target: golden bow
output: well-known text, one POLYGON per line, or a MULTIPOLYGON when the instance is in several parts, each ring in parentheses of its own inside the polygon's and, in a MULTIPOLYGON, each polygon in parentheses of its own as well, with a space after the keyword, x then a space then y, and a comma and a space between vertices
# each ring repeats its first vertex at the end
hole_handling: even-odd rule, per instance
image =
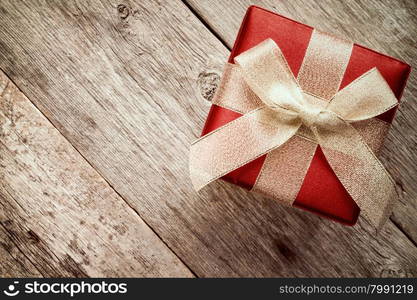
POLYGON ((233 67, 238 69, 245 82, 257 97, 260 105, 237 119, 200 138, 192 144, 190 155, 190 173, 194 187, 198 190, 211 182, 261 156, 281 146, 298 132, 303 131, 322 148, 327 160, 340 181, 368 219, 378 228, 385 222, 392 208, 392 200, 396 197, 395 184, 388 173, 357 131, 350 123, 375 117, 397 105, 397 101, 390 88, 376 68, 369 71, 338 92, 327 102, 301 89, 279 48, 272 39, 268 39, 236 57, 233 67))

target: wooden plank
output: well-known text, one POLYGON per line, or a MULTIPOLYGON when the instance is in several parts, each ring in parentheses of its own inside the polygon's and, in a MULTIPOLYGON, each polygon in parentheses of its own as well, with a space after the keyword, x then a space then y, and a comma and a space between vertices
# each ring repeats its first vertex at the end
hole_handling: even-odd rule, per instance
MULTIPOLYGON (((289 0, 283 1, 264 0, 258 1, 247 0, 217 1, 209 1, 187 0, 192 8, 224 42, 228 47, 232 47, 239 27, 246 10, 252 4, 268 9, 326 32, 332 33, 338 36, 344 36, 358 43, 400 59, 413 66, 417 64, 417 51, 415 34, 417 30, 417 2, 413 0, 391 1, 370 0, 348 1, 322 0, 318 1, 289 0)), ((390 132, 381 155, 381 159, 395 179, 401 195, 400 201, 396 207, 391 218, 417 245, 417 187, 416 183, 417 173, 417 153, 415 149, 417 142, 417 134, 415 127, 417 120, 417 105, 412 96, 417 94, 417 73, 412 72, 408 82, 407 88, 403 96, 401 106, 390 132)))
POLYGON ((191 276, 190 272, 130 207, 117 194, 16 87, 7 78, 4 74, 0 72, 0 200, 0 277, 37 276, 74 276, 78 277, 95 276, 191 276))
POLYGON ((188 174, 188 151, 190 142, 199 135, 210 104, 202 95, 209 98, 218 82, 218 76, 229 52, 180 1, 163 2, 137 0, 120 3, 115 1, 39 2, 2 1, 0 27, 0 66, 52 122, 175 252, 199 276, 373 276, 399 274, 406 276, 417 275, 417 249, 390 221, 378 237, 374 237, 372 230, 363 220, 354 228, 345 227, 295 209, 284 207, 278 203, 224 183, 215 183, 197 195, 192 189, 188 174))

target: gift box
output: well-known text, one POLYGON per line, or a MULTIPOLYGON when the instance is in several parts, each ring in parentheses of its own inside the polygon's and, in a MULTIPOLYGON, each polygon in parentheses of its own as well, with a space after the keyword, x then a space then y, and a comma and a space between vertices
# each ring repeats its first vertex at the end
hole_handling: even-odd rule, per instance
MULTIPOLYGON (((274 13, 252 5, 247 11, 242 23, 228 62, 234 64, 234 58, 265 40, 270 38, 279 46, 294 76, 298 75, 313 33, 313 28, 274 13)), ((360 212, 359 208, 331 168, 320 146, 318 146, 305 175, 298 193, 292 205, 348 225, 354 225, 360 212)), ((346 67, 339 88, 341 90, 363 74, 376 67, 388 84, 398 101, 401 97, 410 71, 410 66, 398 60, 376 52, 359 45, 354 44, 346 67)), ((252 189, 256 182, 263 167, 267 155, 263 155, 223 176, 222 179, 247 189, 252 189)), ((243 115, 238 112, 225 108, 214 103, 211 108, 202 133, 202 137, 243 115)), ((385 124, 376 134, 380 135, 377 143, 372 147, 376 154, 382 145, 383 138, 387 134, 387 130, 394 117, 397 106, 375 117, 385 124)), ((285 166, 277 166, 283 172, 279 176, 286 177, 285 166)), ((297 151, 292 150, 295 156, 297 151)))

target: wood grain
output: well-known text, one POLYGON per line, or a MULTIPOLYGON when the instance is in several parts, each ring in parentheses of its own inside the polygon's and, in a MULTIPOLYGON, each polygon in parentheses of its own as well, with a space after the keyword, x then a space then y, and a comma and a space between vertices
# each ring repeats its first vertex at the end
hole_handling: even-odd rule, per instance
MULTIPOLYGON (((200 277, 224 276, 417 276, 417 250, 407 237, 390 221, 377 237, 369 225, 362 221, 354 228, 345 227, 296 209, 284 207, 276 202, 221 182, 215 183, 197 195, 192 189, 188 175, 188 151, 190 142, 198 137, 210 105, 208 99, 216 87, 222 67, 229 51, 193 14, 184 4, 178 1, 138 1, 73 1, 69 2, 53 1, 2 1, 0 25, 0 66, 54 125, 182 260, 192 270, 200 277)), ((107 207, 109 222, 119 223, 109 212, 118 210, 107 207)), ((42 205, 47 208, 51 203, 47 202, 42 205)))
MULTIPOLYGON (((30 261, 15 245, 12 240, 8 237, 7 233, 3 227, 0 227, 0 255, 1 259, 0 264, 0 277, 40 277, 42 276, 36 268, 30 261)), ((2 204, 5 200, 1 200, 2 204)))
MULTIPOLYGON (((413 66, 417 65, 416 33, 417 29, 417 2, 413 0, 392 1, 368 0, 354 0, 346 1, 324 0, 315 1, 291 0, 275 1, 271 0, 251 1, 253 0, 211 1, 187 0, 190 6, 196 12, 230 49, 233 45, 240 24, 247 8, 252 4, 268 9, 326 32, 345 37, 357 43, 402 60, 413 66)), ((403 96, 401 106, 388 136, 381 155, 381 159, 395 179, 401 195, 400 201, 396 207, 391 218, 417 245, 417 132, 415 128, 417 121, 417 104, 414 99, 417 94, 417 77, 416 72, 412 72, 405 92, 403 96)))
POLYGON ((0 208, 0 277, 39 276, 101 277, 134 276, 192 276, 189 271, 140 218, 116 193, 16 87, 7 78, 4 74, 0 72, 0 208))

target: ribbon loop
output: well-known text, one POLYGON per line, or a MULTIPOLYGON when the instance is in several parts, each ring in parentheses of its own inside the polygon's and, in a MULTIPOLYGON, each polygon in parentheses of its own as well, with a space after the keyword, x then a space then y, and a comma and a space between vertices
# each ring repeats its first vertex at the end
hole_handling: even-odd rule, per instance
POLYGON ((332 99, 328 107, 328 109, 334 112, 347 121, 359 121, 369 119, 385 112, 392 108, 398 104, 394 94, 380 73, 375 67, 358 78, 346 87, 338 92, 332 99))
POLYGON ((272 108, 278 106, 282 108, 297 112, 303 109, 304 100, 301 90, 288 65, 280 49, 272 39, 268 39, 263 42, 241 54, 234 59, 236 63, 240 68, 243 77, 254 93, 261 99, 263 103, 272 108))

